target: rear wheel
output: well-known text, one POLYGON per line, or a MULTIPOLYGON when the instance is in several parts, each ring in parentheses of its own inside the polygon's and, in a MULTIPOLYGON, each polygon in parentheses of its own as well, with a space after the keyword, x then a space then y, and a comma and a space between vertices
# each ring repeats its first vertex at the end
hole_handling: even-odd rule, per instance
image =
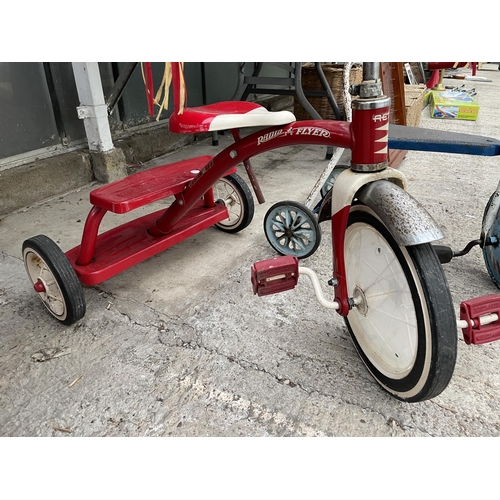
POLYGON ((49 313, 62 323, 69 326, 83 317, 86 309, 82 286, 73 268, 65 255, 56 243, 45 235, 38 235, 24 241, 22 247, 24 264, 28 275, 36 292, 49 313))
POLYGON ((264 229, 267 240, 276 251, 282 255, 290 255, 300 258, 306 258, 312 255, 316 251, 320 244, 321 240, 321 231, 317 218, 314 213, 304 205, 293 201, 283 201, 275 204, 269 209, 264 218, 264 229))
MULTIPOLYGON (((500 241, 500 211, 493 221, 492 227, 488 228, 488 235, 497 239, 495 243, 483 246, 483 256, 486 268, 494 284, 500 289, 500 246, 498 242, 500 241)), ((493 194, 489 199, 483 214, 483 223, 493 199, 493 194)))
POLYGON ((427 243, 408 247, 399 246, 388 230, 370 209, 363 205, 356 205, 351 208, 345 242, 346 273, 349 296, 354 298, 357 304, 344 319, 359 355, 374 378, 383 388, 397 398, 409 402, 417 402, 435 397, 447 387, 454 370, 457 351, 457 328, 452 299, 441 264, 431 245, 427 243))
POLYGON ((226 206, 229 216, 228 218, 216 224, 215 227, 222 231, 230 233, 235 233, 240 231, 247 227, 252 221, 254 214, 254 204, 252 195, 248 187, 242 178, 237 174, 231 174, 219 179, 213 188, 215 201, 226 206))

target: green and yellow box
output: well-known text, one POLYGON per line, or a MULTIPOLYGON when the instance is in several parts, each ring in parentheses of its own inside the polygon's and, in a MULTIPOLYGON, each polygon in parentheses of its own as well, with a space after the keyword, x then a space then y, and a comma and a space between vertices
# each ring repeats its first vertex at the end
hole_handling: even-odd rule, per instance
POLYGON ((477 103, 467 92, 447 91, 432 91, 430 101, 430 116, 433 118, 470 120, 473 121, 477 119, 480 106, 477 103))

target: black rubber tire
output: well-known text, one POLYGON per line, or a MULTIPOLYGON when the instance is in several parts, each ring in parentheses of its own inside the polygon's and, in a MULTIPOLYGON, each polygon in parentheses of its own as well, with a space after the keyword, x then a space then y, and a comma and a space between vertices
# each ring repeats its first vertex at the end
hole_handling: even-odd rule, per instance
POLYGON ((369 371, 382 388, 398 399, 408 402, 417 402, 434 398, 446 388, 454 372, 457 353, 457 326, 452 299, 441 263, 430 243, 406 247, 399 246, 388 230, 369 208, 363 205, 358 205, 351 208, 346 236, 346 270, 349 296, 363 297, 361 306, 353 308, 344 319, 358 353, 369 371), (402 366, 392 369, 400 360, 402 366), (377 262, 383 271, 377 270, 377 262), (352 260, 348 267, 348 259, 352 260))
POLYGON ((254 215, 254 203, 252 195, 246 183, 238 174, 234 173, 221 178, 214 186, 214 193, 215 201, 226 205, 230 214, 229 218, 216 224, 215 227, 223 232, 232 233, 236 233, 246 228, 252 222, 254 215), (220 196, 226 194, 228 189, 232 190, 231 196, 237 196, 233 200, 234 205, 228 205, 227 201, 220 196), (232 208, 238 205, 240 213, 235 213, 232 208), (231 219, 231 215, 236 215, 236 218, 231 219))
MULTIPOLYGON (((495 286, 500 289, 500 262, 499 260, 500 256, 499 247, 498 243, 494 245, 483 245, 482 251, 485 264, 488 273, 495 286)), ((494 222, 495 230, 491 236, 496 236, 498 239, 499 235, 500 222, 498 216, 497 216, 494 222)), ((494 194, 492 194, 489 199, 484 209, 482 222, 484 225, 484 220, 491 204, 492 203, 494 194)), ((492 228, 488 228, 488 232, 492 230, 492 228)))
POLYGON ((270 245, 281 255, 291 255, 301 259, 311 256, 317 249, 321 242, 321 230, 319 225, 317 216, 303 204, 293 201, 283 201, 275 204, 268 210, 264 218, 263 225, 266 237, 270 245), (287 221, 287 215, 290 217, 287 221))
POLYGON ((79 320, 85 315, 86 309, 85 300, 82 286, 74 270, 66 256, 56 243, 45 235, 38 235, 25 240, 22 245, 23 259, 27 273, 33 284, 37 281, 36 276, 36 269, 40 268, 40 274, 45 273, 45 276, 52 276, 55 281, 55 285, 49 284, 59 296, 57 300, 61 303, 51 306, 51 302, 46 292, 38 293, 40 299, 51 315, 65 325, 70 325, 79 320), (46 267, 44 272, 39 262, 44 263, 46 267), (63 310, 58 310, 57 305, 63 310))

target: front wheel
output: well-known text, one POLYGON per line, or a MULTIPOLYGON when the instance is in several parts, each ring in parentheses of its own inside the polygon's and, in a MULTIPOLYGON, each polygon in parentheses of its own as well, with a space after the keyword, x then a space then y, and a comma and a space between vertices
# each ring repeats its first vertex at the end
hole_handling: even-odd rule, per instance
POLYGON ((453 374, 457 352, 457 328, 452 300, 443 270, 435 251, 429 243, 406 247, 399 246, 390 233, 373 211, 363 205, 355 205, 351 208, 345 242, 346 275, 349 295, 357 304, 344 319, 359 355, 374 378, 384 389, 398 399, 409 402, 416 402, 430 399, 440 394, 447 386, 453 374))
POLYGON ((215 201, 226 206, 229 216, 228 218, 216 224, 215 227, 222 231, 229 233, 235 233, 240 231, 247 227, 252 221, 254 214, 254 204, 251 192, 242 178, 237 174, 230 174, 217 181, 213 188, 215 201))

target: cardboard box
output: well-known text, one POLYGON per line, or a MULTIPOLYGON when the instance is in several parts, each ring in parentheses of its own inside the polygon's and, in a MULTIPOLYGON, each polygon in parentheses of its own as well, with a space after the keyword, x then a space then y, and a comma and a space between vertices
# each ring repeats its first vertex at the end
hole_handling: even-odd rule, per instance
POLYGON ((406 118, 406 126, 418 127, 420 122, 421 114, 424 107, 425 96, 427 92, 427 87, 423 84, 411 85, 405 84, 405 96, 406 118))
POLYGON ((465 92, 439 91, 432 91, 430 102, 430 116, 433 118, 471 120, 476 120, 479 112, 479 106, 475 100, 470 95, 465 92))

